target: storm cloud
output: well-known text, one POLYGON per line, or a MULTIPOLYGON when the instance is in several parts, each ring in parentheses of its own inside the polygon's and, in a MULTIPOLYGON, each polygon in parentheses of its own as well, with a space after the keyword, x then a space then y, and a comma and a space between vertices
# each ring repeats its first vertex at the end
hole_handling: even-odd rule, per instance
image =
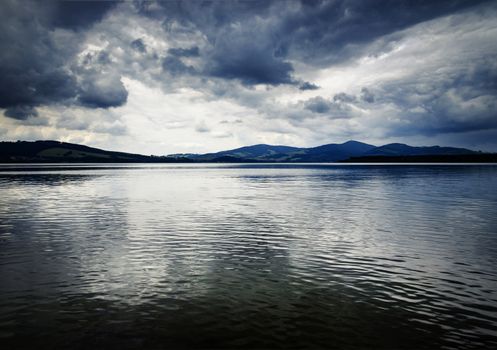
POLYGON ((320 96, 314 97, 307 100, 303 102, 304 108, 314 113, 322 114, 326 114, 331 118, 337 119, 342 118, 347 118, 351 117, 351 110, 350 106, 354 104, 357 100, 355 96, 349 95, 345 93, 341 92, 342 93, 335 94, 332 99, 326 99, 320 96))
POLYGON ((146 46, 143 40, 141 39, 135 39, 137 40, 133 40, 130 45, 133 49, 139 52, 144 53, 146 52, 146 46))
POLYGON ((120 137, 128 132, 151 146, 143 151, 157 154, 166 153, 152 147, 167 137, 172 142, 170 151, 215 150, 252 143, 293 143, 301 146, 356 138, 374 143, 378 140, 425 142, 441 143, 446 140, 464 145, 497 150, 497 115, 497 45, 495 41, 497 6, 495 2, 462 0, 406 1, 317 0, 313 1, 219 1, 47 2, 6 0, 0 3, 0 103, 4 134, 14 138, 23 130, 31 136, 35 118, 46 121, 43 135, 59 135, 57 129, 76 130, 80 139, 97 131, 120 137), (228 120, 243 120, 243 123, 222 123, 228 120), (186 143, 189 137, 198 141, 186 143), (65 110, 63 118, 56 115, 65 110))
POLYGON ((199 55, 199 48, 196 46, 189 48, 169 48, 168 53, 174 56, 193 57, 198 57, 199 55))
MULTIPOLYGON (((18 2, 7 0, 0 4, 2 19, 0 23, 0 48, 3 53, 0 59, 0 108, 6 109, 5 116, 22 120, 32 116, 37 116, 36 107, 58 103, 69 104, 76 104, 80 103, 97 108, 104 108, 121 105, 126 102, 126 93, 119 79, 110 81, 106 77, 96 79, 95 72, 90 76, 85 75, 85 70, 80 70, 75 61, 82 48, 83 35, 77 31, 88 27, 103 18, 104 14, 113 7, 116 3, 60 2, 42 4, 38 2, 18 2)), ((110 62, 103 52, 95 60, 97 65, 110 62)))
POLYGON ((97 22, 101 21, 108 11, 117 5, 119 1, 106 0, 108 1, 96 1, 89 3, 88 1, 80 0, 73 0, 71 1, 57 1, 52 3, 48 3, 48 6, 53 6, 50 22, 53 26, 76 30, 86 28, 97 22))

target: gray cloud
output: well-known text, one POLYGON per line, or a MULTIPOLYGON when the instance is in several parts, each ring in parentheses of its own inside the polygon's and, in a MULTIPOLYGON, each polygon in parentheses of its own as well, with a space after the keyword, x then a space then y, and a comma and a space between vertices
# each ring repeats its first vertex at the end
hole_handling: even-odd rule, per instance
POLYGON ((364 87, 361 90, 360 99, 364 101, 369 103, 373 103, 375 101, 375 97, 374 95, 368 88, 364 87))
MULTIPOLYGON (((0 49, 3 53, 0 59, 0 108, 6 109, 5 116, 17 119, 25 119, 30 116, 36 116, 36 106, 58 103, 82 103, 86 105, 104 107, 110 104, 97 103, 97 97, 89 98, 88 85, 103 86, 99 83, 88 83, 89 77, 84 76, 85 71, 75 71, 71 65, 80 50, 81 35, 76 32, 65 32, 52 26, 72 29, 85 28, 101 19, 106 11, 113 7, 114 3, 90 5, 82 2, 66 3, 48 3, 46 8, 36 2, 16 2, 7 0, 0 3, 1 14, 0 29, 1 34, 0 49), (79 19, 69 20, 74 17, 79 19), (74 16, 70 16, 70 11, 74 16)), ((123 89, 122 83, 119 85, 106 90, 98 90, 101 94, 111 93, 112 97, 107 98, 113 107, 117 102, 115 91, 123 89)), ((100 65, 109 63, 109 57, 103 52, 95 58, 86 57, 85 60, 96 60, 100 65)), ((124 103, 125 99, 119 99, 124 103)))
POLYGON ((170 74, 174 76, 184 74, 192 74, 196 73, 194 67, 187 65, 179 58, 175 56, 168 56, 163 59, 162 64, 163 69, 170 74))
POLYGON ((415 134, 434 135, 445 133, 457 133, 482 130, 497 129, 497 119, 495 113, 497 109, 497 55, 494 60, 490 61, 486 58, 472 62, 466 70, 435 74, 426 73, 415 76, 393 83, 386 83, 381 86, 382 94, 375 101, 379 104, 391 104, 398 107, 398 118, 403 121, 391 126, 389 134, 398 135, 411 135, 415 134))
POLYGON ((236 119, 231 121, 227 120, 222 120, 218 123, 223 124, 242 124, 243 122, 244 121, 240 119, 236 119))
POLYGON ((195 127, 195 131, 196 131, 200 133, 205 133, 210 132, 210 129, 205 122, 205 121, 201 120, 195 127))
POLYGON ((70 1, 54 1, 48 4, 48 6, 53 6, 52 10, 53 12, 50 22, 53 26, 71 29, 84 29, 99 21, 104 17, 106 13, 117 5, 119 1, 114 1, 110 0, 104 1, 89 1, 74 0, 70 1))
POLYGON ((92 108, 102 108, 117 107, 126 103, 128 95, 129 94, 120 80, 119 76, 107 74, 109 75, 100 75, 97 77, 91 77, 81 84, 80 91, 78 95, 78 101, 84 106, 92 108))
MULTIPOLYGON (((134 4, 140 12, 152 18, 162 20, 166 31, 180 35, 191 35, 200 31, 207 39, 207 48, 201 54, 195 45, 189 49, 179 48, 168 49, 170 55, 180 57, 200 57, 203 67, 202 74, 217 78, 240 81, 243 85, 266 84, 272 86, 286 84, 298 86, 302 91, 319 88, 310 82, 298 83, 291 60, 299 60, 318 66, 340 62, 364 53, 371 41, 384 36, 384 43, 374 48, 377 52, 367 52, 373 56, 391 48, 390 44, 397 36, 385 37, 388 35, 412 25, 475 5, 475 1, 450 0, 434 2, 417 2, 401 1, 393 3, 386 1, 367 2, 352 0, 287 2, 270 1, 189 3, 178 1, 159 2, 155 6, 145 3, 134 4)), ((192 70, 181 61, 169 59, 166 63, 174 74, 191 74, 192 70)))
POLYGON ((8 108, 5 113, 5 116, 15 119, 21 120, 25 120, 31 117, 35 117, 39 115, 38 114, 36 110, 31 106, 26 106, 20 105, 22 106, 16 106, 8 108))
POLYGON ((328 112, 331 108, 332 104, 332 102, 327 100, 320 96, 318 96, 305 101, 304 106, 304 107, 312 112, 317 113, 324 113, 328 112))
MULTIPOLYGON (((495 47, 487 41, 469 43, 467 37, 452 43, 453 56, 436 57, 429 54, 402 57, 402 67, 389 75, 379 74, 390 67, 380 67, 365 78, 355 76, 359 81, 342 85, 334 80, 340 73, 361 65, 364 60, 374 61, 397 55, 407 37, 419 35, 425 43, 440 34, 434 22, 414 32, 413 26, 449 14, 449 19, 439 18, 451 23, 443 29, 465 27, 464 19, 473 16, 473 24, 495 12, 496 5, 482 1, 444 0, 435 2, 338 0, 334 1, 240 1, 188 2, 184 1, 116 3, 58 3, 18 2, 7 0, 0 3, 0 106, 6 116, 26 124, 38 115, 37 108, 45 106, 85 107, 102 109, 122 106, 128 102, 128 92, 122 82, 123 77, 153 88, 161 88, 166 95, 185 87, 198 93, 193 101, 227 101, 269 124, 277 119, 289 118, 289 122, 276 129, 287 131, 288 123, 304 128, 307 136, 324 132, 316 121, 337 119, 343 135, 360 130, 376 129, 389 136, 434 135, 483 131, 496 128, 497 75, 495 47), (301 102, 287 102, 296 109, 291 112, 281 100, 298 101, 304 96, 314 96, 318 88, 321 95, 301 102)), ((468 33, 491 29, 487 23, 469 28, 468 33)), ((187 125, 189 129, 207 133, 207 127, 187 125)), ((253 127, 248 117, 242 127, 253 127)), ((415 40, 408 50, 423 44, 415 40)), ((84 125, 75 123, 77 130, 84 125)))
POLYGON ((130 46, 135 50, 139 52, 144 53, 147 51, 146 48, 146 46, 143 40, 139 38, 131 42, 130 46))
POLYGON ((45 29, 39 29, 44 22, 37 24, 29 18, 36 18, 37 12, 44 14, 44 10, 39 8, 36 4, 29 8, 22 6, 26 4, 9 1, 5 1, 0 4, 2 16, 0 23, 0 49, 3 53, 0 57, 0 108, 4 108, 9 111, 6 115, 10 117, 25 119, 25 113, 18 113, 22 111, 33 111, 35 106, 53 101, 61 101, 75 96, 76 82, 74 76, 64 68, 65 58, 74 54, 77 49, 71 41, 64 38, 58 41, 45 29))
POLYGON ((329 100, 319 96, 304 101, 303 105, 305 109, 318 114, 326 114, 330 117, 336 119, 347 118, 351 117, 349 104, 351 104, 357 101, 355 97, 342 92, 338 94, 334 95, 333 99, 329 100))
POLYGON ((303 82, 299 87, 299 89, 303 91, 308 90, 316 90, 320 87, 312 83, 308 82, 303 82))
MULTIPOLYGON (((367 44, 376 39, 406 28, 415 24, 450 13, 456 12, 485 1, 448 0, 434 1, 375 1, 343 0, 341 1, 302 1, 302 6, 298 7, 292 11, 285 11, 283 3, 277 10, 284 14, 280 16, 276 26, 281 38, 278 44, 279 50, 289 56, 319 65, 326 65, 343 61, 364 53, 364 49, 367 44)), ((372 56, 376 52, 367 52, 372 56)), ((381 46, 376 49, 383 50, 381 46)))
MULTIPOLYGON (((237 77, 246 84, 265 83, 272 85, 285 84, 293 84, 294 80, 290 76, 294 69, 287 59, 305 60, 307 64, 324 65, 340 62, 364 53, 364 49, 371 41, 424 21, 468 8, 484 1, 457 0, 425 1, 370 1, 350 0, 328 1, 298 1, 290 2, 270 1, 228 2, 222 1, 195 3, 177 1, 159 2, 156 7, 146 3, 135 4, 139 11, 148 16, 162 20, 168 31, 175 30, 192 33, 197 30, 207 36, 209 42, 214 44, 214 54, 205 57, 211 67, 209 71, 216 76, 232 79, 237 77), (278 72, 273 74, 269 68, 278 72), (247 69, 242 68, 248 63, 247 69)), ((375 49, 382 51, 397 37, 393 36, 375 49)), ((373 56, 377 52, 367 52, 373 56)))
POLYGON ((352 103, 357 101, 356 97, 343 92, 341 92, 333 96, 333 101, 337 103, 343 103, 341 102, 348 103, 352 103))
POLYGON ((170 48, 168 51, 169 54, 174 56, 185 57, 198 57, 200 54, 198 46, 194 46, 190 48, 170 48))
POLYGON ((201 4, 176 1, 158 3, 159 7, 141 3, 136 5, 140 12, 152 18, 161 19, 167 32, 175 32, 181 35, 185 33, 192 34, 197 30, 207 37, 208 48, 202 54, 195 46, 189 49, 174 48, 169 50, 169 54, 176 56, 191 57, 200 56, 204 64, 203 75, 230 80, 237 80, 245 85, 266 84, 274 86, 284 84, 298 84, 292 76, 293 70, 291 63, 286 60, 278 50, 276 38, 268 33, 273 26, 270 9, 274 4, 270 1, 230 2, 206 2, 201 4), (267 20, 262 27, 254 15, 264 16, 267 20))
POLYGON ((285 84, 297 84, 292 75, 294 69, 291 64, 278 55, 271 38, 262 37, 261 33, 254 33, 253 25, 248 23, 247 28, 241 27, 234 30, 231 28, 223 30, 217 38, 214 46, 207 57, 206 68, 206 74, 225 79, 238 79, 244 84, 248 85, 261 84, 276 85, 285 84), (254 41, 254 35, 258 38, 254 41))

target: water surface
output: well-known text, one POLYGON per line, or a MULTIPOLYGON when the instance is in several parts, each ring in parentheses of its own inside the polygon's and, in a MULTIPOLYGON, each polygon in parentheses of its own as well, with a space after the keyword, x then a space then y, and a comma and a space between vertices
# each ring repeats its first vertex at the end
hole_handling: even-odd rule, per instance
POLYGON ((457 349, 496 348, 497 340, 497 165, 258 165, 32 165, 0 165, 0 346, 5 349, 36 347, 77 349, 200 348, 305 348, 348 349, 451 348, 457 349))

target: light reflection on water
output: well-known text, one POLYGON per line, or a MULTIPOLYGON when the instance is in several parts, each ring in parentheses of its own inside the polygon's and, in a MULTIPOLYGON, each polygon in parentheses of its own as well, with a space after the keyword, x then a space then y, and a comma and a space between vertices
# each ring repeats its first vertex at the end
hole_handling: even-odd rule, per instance
POLYGON ((497 347, 497 166, 385 165, 146 165, 91 165, 28 165, 21 169, 0 165, 0 343, 14 349, 32 343, 49 348, 176 348, 180 347, 241 348, 313 347, 332 348, 472 348, 497 347))

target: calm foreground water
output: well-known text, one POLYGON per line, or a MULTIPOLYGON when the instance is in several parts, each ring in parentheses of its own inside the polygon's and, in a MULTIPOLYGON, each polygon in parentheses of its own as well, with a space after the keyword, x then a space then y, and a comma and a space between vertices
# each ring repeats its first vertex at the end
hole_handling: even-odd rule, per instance
POLYGON ((348 349, 497 348, 497 165, 115 165, 31 165, 12 167, 3 164, 0 168, 0 345, 1 349, 32 348, 70 349, 209 348, 305 348, 348 349))

